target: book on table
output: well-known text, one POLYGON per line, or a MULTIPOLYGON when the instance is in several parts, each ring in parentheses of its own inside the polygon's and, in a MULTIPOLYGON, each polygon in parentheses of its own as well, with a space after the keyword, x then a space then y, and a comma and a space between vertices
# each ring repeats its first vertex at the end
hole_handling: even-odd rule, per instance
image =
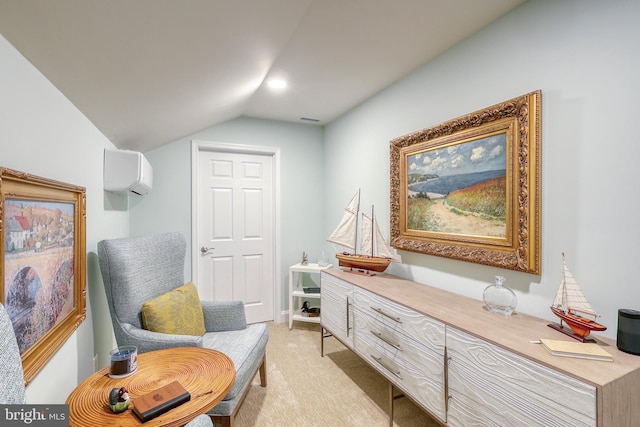
POLYGON ((132 399, 133 407, 133 411, 143 423, 158 416, 190 400, 190 394, 178 381, 174 381, 160 388, 140 397, 132 399))
POLYGON ((585 343, 574 341, 566 341, 546 339, 539 339, 542 346, 553 355, 560 356, 592 359, 596 360, 611 361, 613 360, 613 356, 605 350, 595 343, 585 343))

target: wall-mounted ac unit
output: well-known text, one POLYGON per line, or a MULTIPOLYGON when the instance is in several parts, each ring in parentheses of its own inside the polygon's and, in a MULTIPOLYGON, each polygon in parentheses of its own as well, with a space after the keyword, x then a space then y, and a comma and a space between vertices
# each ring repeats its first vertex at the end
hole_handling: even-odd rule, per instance
POLYGON ((103 174, 104 186, 104 190, 115 192, 131 192, 140 195, 146 195, 152 190, 153 173, 151 165, 145 157, 141 153, 127 150, 115 150, 105 149, 104 154, 104 169, 103 174))

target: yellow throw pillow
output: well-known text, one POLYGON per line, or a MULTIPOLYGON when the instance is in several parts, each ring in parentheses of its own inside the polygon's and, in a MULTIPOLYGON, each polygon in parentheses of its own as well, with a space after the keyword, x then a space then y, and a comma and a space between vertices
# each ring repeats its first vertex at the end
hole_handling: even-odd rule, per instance
POLYGON ((160 332, 170 334, 192 335, 201 336, 206 332, 204 324, 204 317, 202 308, 195 285, 191 282, 144 303, 142 309, 142 319, 143 327, 149 331, 160 332))

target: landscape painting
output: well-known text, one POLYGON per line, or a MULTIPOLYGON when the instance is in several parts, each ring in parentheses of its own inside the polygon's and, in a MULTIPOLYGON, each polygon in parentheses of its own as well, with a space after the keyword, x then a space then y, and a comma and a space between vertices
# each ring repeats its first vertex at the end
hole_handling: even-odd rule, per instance
POLYGON ((21 355, 25 382, 29 383, 86 318, 86 188, 0 167, 0 233, 3 243, 0 249, 0 301, 4 306, 11 321, 21 355))
POLYGON ((541 128, 541 91, 535 91, 437 125, 390 140, 390 244, 397 249, 410 251, 536 274, 540 274, 541 128))
POLYGON ((441 148, 423 151, 407 156, 407 228, 414 230, 506 238, 506 217, 507 213, 506 192, 506 133, 499 134, 441 148))
POLYGON ((74 276, 74 205, 69 203, 54 203, 15 199, 5 199, 5 262, 4 273, 5 293, 4 298, 5 308, 12 322, 21 355, 30 348, 63 318, 71 312, 74 306, 73 290, 74 276))

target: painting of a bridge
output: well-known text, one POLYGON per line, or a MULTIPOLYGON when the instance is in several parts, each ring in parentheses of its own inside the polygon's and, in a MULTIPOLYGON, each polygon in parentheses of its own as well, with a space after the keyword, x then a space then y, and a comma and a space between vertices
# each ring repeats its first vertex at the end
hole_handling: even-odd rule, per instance
POLYGON ((86 317, 86 194, 84 188, 0 167, 0 233, 3 243, 0 249, 0 274, 3 278, 0 288, 0 301, 4 306, 11 320, 22 358, 25 381, 29 382, 64 343, 86 317))
POLYGON ((73 251, 74 229, 74 205, 69 203, 54 203, 15 199, 5 199, 5 219, 6 223, 5 238, 5 307, 13 324, 21 354, 25 352, 73 309, 74 255, 73 251))

